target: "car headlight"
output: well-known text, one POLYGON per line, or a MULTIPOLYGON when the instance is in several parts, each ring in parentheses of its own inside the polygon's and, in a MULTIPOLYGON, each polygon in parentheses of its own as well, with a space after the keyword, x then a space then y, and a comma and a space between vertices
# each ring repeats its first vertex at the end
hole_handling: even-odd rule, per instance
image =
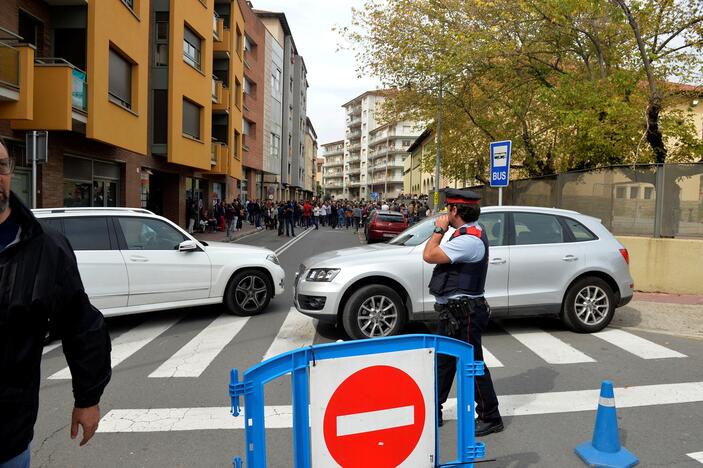
POLYGON ((270 254, 265 258, 269 261, 277 265, 280 265, 280 262, 278 258, 275 254, 270 254))
POLYGON ((316 268, 308 271, 306 277, 306 281, 321 282, 329 282, 333 280, 339 272, 341 270, 338 268, 316 268))

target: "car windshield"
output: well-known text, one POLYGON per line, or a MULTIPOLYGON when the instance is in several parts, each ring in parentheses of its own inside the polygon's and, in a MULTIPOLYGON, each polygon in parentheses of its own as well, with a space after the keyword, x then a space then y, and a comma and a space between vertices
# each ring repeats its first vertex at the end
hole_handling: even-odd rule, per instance
POLYGON ((430 217, 415 225, 405 230, 387 243, 392 245, 415 246, 423 243, 430 237, 434 229, 434 217, 430 217))
POLYGON ((381 214, 380 213, 376 219, 376 221, 384 222, 397 223, 403 223, 404 219, 403 216, 395 215, 381 214))

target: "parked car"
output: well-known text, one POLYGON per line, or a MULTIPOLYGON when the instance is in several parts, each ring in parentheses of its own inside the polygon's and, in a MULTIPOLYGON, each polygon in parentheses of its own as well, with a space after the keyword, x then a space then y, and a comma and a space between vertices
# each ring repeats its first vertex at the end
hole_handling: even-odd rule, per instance
POLYGON ((42 225, 62 232, 70 242, 76 255, 80 274, 91 303, 101 310, 105 316, 113 316, 192 306, 223 303, 229 312, 238 315, 255 315, 265 310, 270 300, 284 291, 284 273, 274 252, 260 247, 217 242, 208 243, 197 240, 171 221, 142 209, 120 208, 56 208, 32 210, 42 225))
MULTIPOLYGON (((627 304, 632 298, 634 285, 629 270, 629 253, 597 219, 572 211, 535 207, 504 206, 500 207, 484 207, 479 221, 489 237, 489 265, 485 293, 494 317, 518 317, 548 315, 560 317, 566 325, 578 332, 596 332, 607 326, 613 318, 615 308, 627 304)), ((429 218, 408 229, 387 243, 332 251, 307 259, 300 267, 295 282, 295 305, 300 312, 323 321, 338 321, 352 338, 397 335, 408 321, 437 320, 433 296, 429 294, 428 286, 434 266, 422 260, 423 249, 434 228, 434 218, 429 218)), ((446 242, 453 229, 449 230, 442 242, 446 242)))
POLYGON ((380 241, 384 242, 393 238, 408 228, 408 223, 406 218, 402 213, 385 210, 373 210, 370 215, 365 226, 365 236, 368 243, 380 241))

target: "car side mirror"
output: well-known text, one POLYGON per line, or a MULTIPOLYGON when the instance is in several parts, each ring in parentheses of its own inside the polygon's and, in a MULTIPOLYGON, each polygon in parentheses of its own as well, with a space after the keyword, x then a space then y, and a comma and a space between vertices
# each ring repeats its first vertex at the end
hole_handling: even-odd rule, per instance
POLYGON ((184 252, 193 251, 198 249, 198 246, 196 242, 192 240, 187 240, 182 242, 181 242, 178 247, 178 251, 180 252, 184 252))

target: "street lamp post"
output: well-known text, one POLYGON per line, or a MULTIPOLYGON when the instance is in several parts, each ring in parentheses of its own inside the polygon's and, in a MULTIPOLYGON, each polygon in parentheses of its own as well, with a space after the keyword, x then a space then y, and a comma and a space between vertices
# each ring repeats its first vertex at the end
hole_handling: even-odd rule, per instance
MULTIPOLYGON (((443 87, 442 79, 440 76, 438 99, 437 126, 436 140, 435 185, 435 200, 438 200, 438 196, 440 188, 440 165, 441 143, 442 119, 442 109, 443 87)), ((435 212, 437 208, 435 205, 435 212)))

